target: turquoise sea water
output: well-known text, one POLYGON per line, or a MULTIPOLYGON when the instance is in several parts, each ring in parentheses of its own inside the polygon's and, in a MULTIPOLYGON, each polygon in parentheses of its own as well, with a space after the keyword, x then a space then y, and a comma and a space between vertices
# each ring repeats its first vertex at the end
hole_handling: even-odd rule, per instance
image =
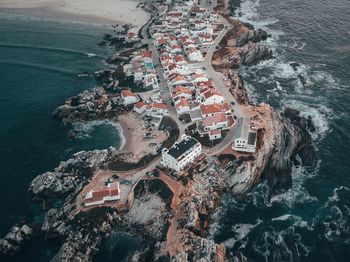
POLYGON ((274 52, 275 58, 248 68, 241 68, 241 72, 255 102, 267 102, 281 110, 288 107, 299 109, 302 115, 312 115, 317 129, 313 137, 319 159, 316 167, 309 169, 297 166, 293 171, 293 185, 290 190, 269 200, 266 185, 262 183, 252 191, 242 203, 228 197, 220 216, 219 231, 216 235, 217 242, 226 241, 230 252, 241 251, 252 261, 270 261, 271 250, 280 250, 282 261, 294 261, 289 246, 290 238, 294 239, 301 261, 349 261, 350 253, 350 167, 349 163, 350 129, 350 33, 350 2, 346 0, 271 1, 265 0, 242 0, 241 10, 237 10, 236 15, 242 14, 241 19, 267 31, 273 36, 265 42, 274 52))
MULTIPOLYGON (((295 240, 303 261, 348 261, 350 254, 350 167, 348 157, 350 153, 349 79, 350 65, 350 5, 348 0, 292 1, 243 0, 242 19, 270 32, 272 36, 266 43, 274 52, 276 58, 249 68, 242 68, 241 72, 255 102, 267 101, 280 109, 291 106, 314 118, 317 130, 313 136, 319 159, 317 166, 310 170, 298 167, 293 170, 293 185, 292 190, 268 200, 266 184, 261 184, 252 191, 242 203, 228 196, 220 213, 215 240, 227 243, 229 253, 240 250, 253 261, 268 261, 271 239, 275 241, 284 261, 292 261, 291 254, 288 250, 286 240, 291 235, 295 240), (299 63, 295 71, 291 63, 299 63)), ((40 205, 33 205, 27 192, 28 184, 36 175, 56 167, 60 161, 69 158, 71 154, 83 149, 103 148, 121 143, 118 131, 112 126, 99 123, 82 126, 83 137, 71 142, 65 138, 69 127, 51 119, 51 112, 67 98, 95 85, 94 79, 76 77, 82 71, 93 71, 103 66, 100 60, 108 55, 109 51, 96 46, 107 28, 42 21, 34 21, 19 17, 0 16, 0 196, 3 200, 0 221, 0 233, 2 237, 15 222, 31 218, 40 219, 40 205), (88 57, 87 53, 97 53, 96 57, 88 57)), ((114 233, 102 248, 102 252, 95 257, 97 261, 118 261, 138 243, 122 234, 114 233)), ((59 248, 59 243, 38 238, 27 246, 13 261, 48 261, 59 248)))
MULTIPOLYGON (((0 19, 0 146, 0 196, 2 203, 0 222, 0 236, 4 236, 13 224, 22 220, 40 219, 40 205, 33 205, 30 196, 27 191, 30 181, 39 174, 52 169, 58 165, 60 161, 67 159, 74 153, 83 150, 100 149, 112 146, 119 147, 121 143, 120 131, 116 127, 104 122, 98 122, 78 126, 82 131, 81 137, 73 141, 67 140, 67 132, 71 128, 51 118, 52 112, 68 98, 96 85, 95 79, 89 78, 82 78, 77 75, 85 71, 92 72, 103 67, 102 60, 109 55, 112 51, 97 46, 103 35, 109 29, 103 26, 64 23, 45 21, 38 21, 25 17, 13 16, 1 14, 0 19), (95 53, 95 57, 89 57, 87 53, 95 53)), ((26 261, 48 261, 58 246, 53 243, 46 245, 43 240, 36 240, 24 250, 22 259, 26 261)), ((14 261, 25 261, 18 258, 14 261)))

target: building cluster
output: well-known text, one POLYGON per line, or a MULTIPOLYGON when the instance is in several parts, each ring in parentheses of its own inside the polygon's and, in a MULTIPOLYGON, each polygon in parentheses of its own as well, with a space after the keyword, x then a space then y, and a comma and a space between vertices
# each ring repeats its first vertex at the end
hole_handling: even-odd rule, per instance
POLYGON ((162 47, 162 45, 167 45, 167 49, 171 49, 171 53, 184 53, 190 62, 195 62, 202 61, 203 57, 201 49, 213 42, 214 27, 219 24, 219 18, 216 12, 201 8, 196 5, 196 1, 182 1, 174 6, 160 5, 158 8, 159 20, 151 27, 152 35, 155 39, 155 43, 158 47, 162 47), (164 39, 164 33, 170 34, 170 39, 164 39))
MULTIPOLYGON (((152 52, 146 49, 142 49, 134 52, 131 57, 130 63, 124 65, 123 68, 125 75, 129 77, 132 76, 135 83, 141 83, 146 90, 159 90, 159 79, 153 63, 153 57, 152 52)), ((137 95, 128 90, 122 90, 121 96, 125 105, 134 105, 134 111, 140 114, 146 112, 147 115, 155 117, 161 117, 168 115, 168 106, 164 102, 161 94, 159 91, 153 95, 147 103, 139 100, 137 95), (127 97, 124 97, 126 93, 127 97)))
POLYGON ((157 50, 160 65, 162 66, 162 76, 165 80, 168 87, 176 110, 179 115, 186 114, 190 115, 191 121, 196 122, 198 131, 201 136, 208 135, 210 140, 218 139, 222 137, 222 131, 231 127, 235 123, 230 105, 225 100, 221 93, 216 89, 213 83, 209 78, 204 68, 197 63, 203 61, 203 55, 210 46, 213 41, 214 31, 214 27, 218 25, 219 19, 216 12, 201 8, 196 5, 196 1, 182 1, 174 6, 162 5, 158 6, 159 20, 151 28, 150 32, 154 41, 154 45, 157 50))
POLYGON ((141 83, 145 89, 159 89, 158 78, 156 71, 154 67, 152 56, 151 52, 145 49, 140 50, 136 51, 131 55, 131 62, 123 66, 123 71, 127 77, 133 76, 134 82, 141 83))

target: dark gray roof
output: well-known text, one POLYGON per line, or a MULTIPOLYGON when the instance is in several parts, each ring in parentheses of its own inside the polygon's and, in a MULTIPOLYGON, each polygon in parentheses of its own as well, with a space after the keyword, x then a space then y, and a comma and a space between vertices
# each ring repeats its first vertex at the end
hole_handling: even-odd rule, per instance
POLYGON ((199 142, 195 139, 191 137, 186 137, 180 142, 175 144, 169 149, 168 154, 177 159, 180 157, 191 148, 199 142))
POLYGON ((249 132, 248 140, 248 144, 251 145, 255 145, 257 134, 256 132, 249 132))
POLYGON ((234 139, 240 138, 244 138, 244 139, 248 140, 249 133, 250 127, 250 119, 246 118, 239 118, 236 125, 234 135, 234 139))

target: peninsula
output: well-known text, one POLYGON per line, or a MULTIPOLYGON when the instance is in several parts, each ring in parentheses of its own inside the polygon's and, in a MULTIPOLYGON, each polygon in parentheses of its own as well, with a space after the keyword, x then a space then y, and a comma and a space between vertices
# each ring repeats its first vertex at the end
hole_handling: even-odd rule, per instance
MULTIPOLYGON (((34 198, 44 202, 45 217, 40 230, 48 237, 58 237, 63 245, 51 261, 91 261, 103 242, 114 230, 128 233, 139 240, 140 245, 126 260, 131 261, 246 261, 243 253, 228 252, 224 243, 216 243, 212 236, 216 213, 225 194, 231 194, 238 199, 243 199, 250 189, 263 179, 268 179, 271 196, 289 188, 292 183, 291 172, 293 164, 311 166, 315 158, 310 133, 314 130, 312 119, 301 117, 297 110, 287 109, 281 113, 265 103, 255 104, 251 102, 238 68, 242 65, 248 66, 272 57, 272 53, 262 44, 269 34, 232 18, 228 0, 209 1, 203 0, 164 0, 139 3, 138 7, 149 14, 149 21, 135 32, 135 26, 127 24, 115 26, 115 34, 106 34, 99 45, 115 47, 117 52, 106 61, 107 68, 93 74, 101 85, 69 99, 53 113, 53 117, 67 123, 101 120, 116 121, 122 126, 126 142, 121 149, 112 148, 78 153, 52 171, 40 175, 33 180, 29 189, 34 198)), ((0 241, 0 251, 6 254, 13 254, 24 244, 5 238, 0 241)), ((73 129, 68 135, 73 140, 78 131, 73 129)))

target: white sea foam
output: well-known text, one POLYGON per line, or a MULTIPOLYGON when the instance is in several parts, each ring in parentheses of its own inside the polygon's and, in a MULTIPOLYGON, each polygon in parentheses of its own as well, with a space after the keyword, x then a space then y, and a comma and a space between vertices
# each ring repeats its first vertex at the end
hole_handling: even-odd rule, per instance
POLYGON ((287 214, 277 217, 271 219, 271 221, 285 221, 292 217, 294 217, 294 216, 290 214, 287 214))
POLYGON ((314 196, 310 195, 310 193, 304 188, 303 183, 306 179, 310 179, 313 178, 308 175, 307 170, 303 167, 293 167, 292 172, 292 176, 293 180, 292 187, 287 191, 281 194, 276 195, 271 198, 271 202, 272 204, 276 203, 280 203, 286 205, 290 208, 291 208, 297 204, 301 204, 308 203, 318 202, 318 199, 314 196))
POLYGON ((322 140, 327 135, 331 132, 329 124, 329 119, 333 119, 333 112, 330 108, 325 105, 320 101, 317 103, 307 103, 300 100, 292 99, 287 97, 283 102, 284 107, 289 107, 294 108, 300 111, 300 115, 306 117, 311 116, 317 132, 312 133, 313 140, 322 140))
POLYGON ((251 231, 255 226, 259 224, 259 221, 258 223, 254 225, 255 224, 249 224, 241 223, 235 224, 232 226, 232 230, 235 234, 235 238, 234 236, 235 241, 238 241, 244 239, 251 231))
POLYGON ((95 57, 97 55, 94 53, 87 53, 85 54, 89 57, 95 57))
POLYGON ((78 131, 78 133, 77 138, 82 140, 90 138, 92 132, 96 126, 107 125, 114 127, 117 132, 119 136, 121 141, 120 146, 120 148, 123 148, 125 144, 125 138, 123 133, 123 129, 119 123, 113 121, 105 120, 98 120, 94 121, 91 121, 84 123, 81 122, 73 124, 74 129, 78 131))
POLYGON ((291 221, 292 223, 292 227, 306 228, 311 229, 307 221, 303 220, 302 217, 290 214, 287 214, 277 217, 271 219, 271 221, 278 222, 278 221, 282 222, 291 221))
POLYGON ((325 204, 325 208, 326 207, 330 205, 340 201, 339 194, 340 191, 350 191, 350 188, 346 186, 341 186, 333 189, 333 193, 332 196, 330 196, 325 204))
POLYGON ((329 73, 324 71, 316 70, 317 71, 313 71, 310 75, 310 78, 316 83, 320 85, 320 87, 322 87, 326 89, 326 90, 331 88, 332 89, 341 89, 342 87, 339 83, 339 82, 334 76, 329 73))

